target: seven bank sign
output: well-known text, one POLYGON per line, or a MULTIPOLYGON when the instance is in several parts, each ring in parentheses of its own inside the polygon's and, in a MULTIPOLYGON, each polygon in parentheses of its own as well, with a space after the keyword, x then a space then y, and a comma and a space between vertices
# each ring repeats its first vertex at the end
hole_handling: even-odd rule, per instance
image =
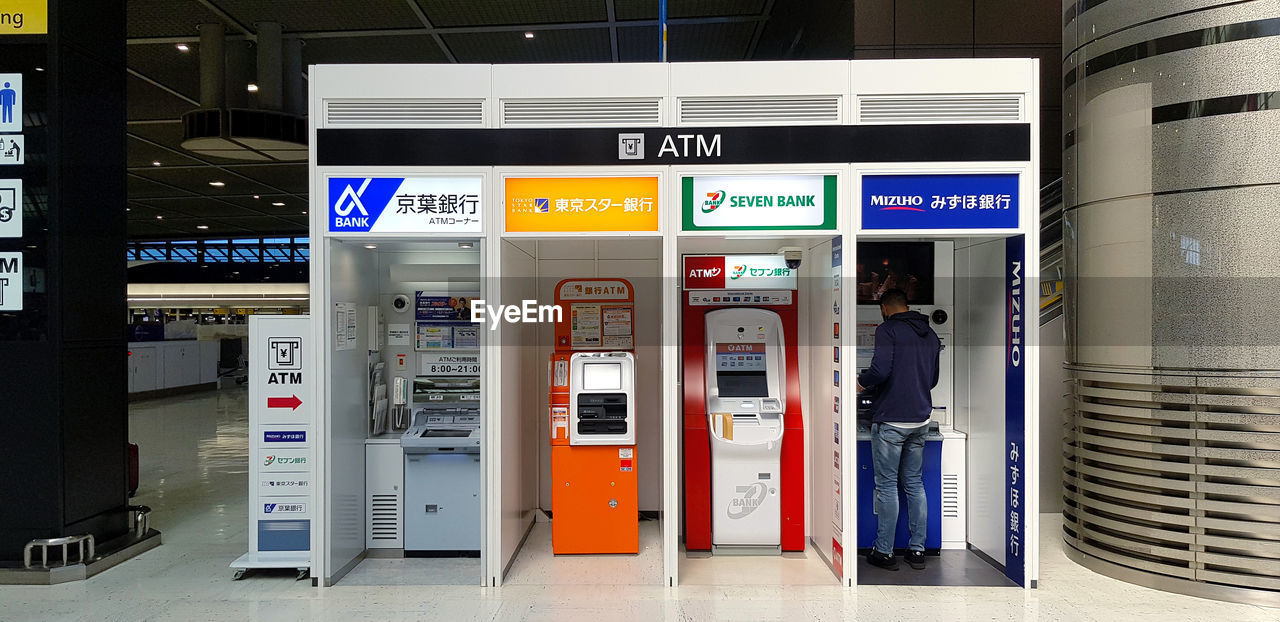
POLYGON ((480 233, 483 214, 483 178, 479 176, 451 177, 426 176, 422 177, 332 177, 328 179, 328 208, 326 213, 327 231, 337 233, 480 233))
POLYGON ((687 177, 683 179, 685 229, 736 229, 835 228, 835 175, 732 175, 687 177))

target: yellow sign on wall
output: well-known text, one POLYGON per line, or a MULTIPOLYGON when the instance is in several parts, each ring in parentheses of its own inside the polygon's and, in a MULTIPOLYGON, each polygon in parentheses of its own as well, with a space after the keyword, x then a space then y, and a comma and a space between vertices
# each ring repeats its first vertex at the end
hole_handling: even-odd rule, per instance
POLYGON ((0 4, 0 35, 36 35, 47 34, 47 20, 48 13, 47 0, 3 0, 0 4))
POLYGON ((507 232, 658 232, 658 177, 559 177, 554 178, 507 178, 505 182, 505 227, 507 232))

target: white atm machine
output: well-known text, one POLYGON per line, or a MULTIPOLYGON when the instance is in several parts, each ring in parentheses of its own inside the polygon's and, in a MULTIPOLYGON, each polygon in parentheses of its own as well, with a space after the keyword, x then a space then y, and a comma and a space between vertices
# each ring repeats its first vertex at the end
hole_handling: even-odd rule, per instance
POLYGON ((780 552, 781 538, 780 463, 785 411, 785 353, 782 324, 778 315, 770 310, 750 308, 728 308, 709 312, 705 315, 707 399, 708 424, 711 440, 712 524, 712 549, 720 554, 735 550, 757 552, 765 548, 780 552))

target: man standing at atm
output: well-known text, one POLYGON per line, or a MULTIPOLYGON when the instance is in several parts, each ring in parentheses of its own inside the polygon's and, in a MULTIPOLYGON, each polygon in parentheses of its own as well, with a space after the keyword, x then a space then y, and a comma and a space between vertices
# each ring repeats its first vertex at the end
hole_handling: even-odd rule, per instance
POLYGON ((876 541, 867 561, 873 565, 890 571, 898 568, 894 553, 894 543, 899 512, 898 489, 900 484, 906 496, 910 538, 905 560, 913 569, 923 569, 928 516, 922 469, 926 435, 932 411, 931 390, 939 381, 940 339, 931 327, 927 316, 909 309, 907 294, 899 289, 889 289, 882 294, 879 301, 883 322, 876 328, 874 355, 870 366, 857 377, 857 390, 876 389, 872 410, 872 445, 875 476, 875 512, 878 521, 876 541))

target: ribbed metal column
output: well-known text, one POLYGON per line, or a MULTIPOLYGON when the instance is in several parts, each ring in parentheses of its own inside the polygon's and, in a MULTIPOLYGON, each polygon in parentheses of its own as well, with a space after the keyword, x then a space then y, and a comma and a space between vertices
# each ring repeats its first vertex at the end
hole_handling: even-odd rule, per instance
POLYGON ((1064 439, 1064 536, 1069 556, 1091 569, 1149 587, 1227 600, 1280 606, 1280 259, 1280 0, 1127 2, 1107 0, 1064 0, 1064 238, 1071 411, 1064 439))

